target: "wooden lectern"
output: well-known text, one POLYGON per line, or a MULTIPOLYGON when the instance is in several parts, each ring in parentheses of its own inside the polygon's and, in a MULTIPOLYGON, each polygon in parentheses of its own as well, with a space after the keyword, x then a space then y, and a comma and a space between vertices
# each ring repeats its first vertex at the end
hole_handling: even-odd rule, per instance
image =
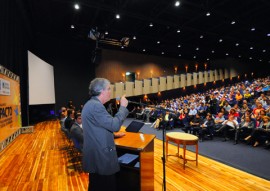
POLYGON ((125 155, 130 155, 135 156, 135 159, 130 162, 126 163, 124 161, 120 161, 120 165, 121 169, 117 176, 117 183, 119 191, 125 190, 125 191, 129 190, 130 191, 134 190, 139 191, 137 190, 144 191, 154 191, 154 141, 155 135, 151 135, 139 133, 124 132, 127 134, 123 137, 115 139, 116 148, 117 148, 118 157, 125 155))

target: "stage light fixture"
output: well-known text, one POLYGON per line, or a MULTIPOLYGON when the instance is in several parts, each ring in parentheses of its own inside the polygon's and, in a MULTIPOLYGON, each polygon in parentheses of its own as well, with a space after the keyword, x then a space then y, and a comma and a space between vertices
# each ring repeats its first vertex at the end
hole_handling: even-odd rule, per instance
POLYGON ((175 4, 176 7, 180 6, 180 1, 176 1, 175 4))
POLYGON ((79 4, 75 4, 74 7, 76 10, 80 9, 80 8, 79 4))

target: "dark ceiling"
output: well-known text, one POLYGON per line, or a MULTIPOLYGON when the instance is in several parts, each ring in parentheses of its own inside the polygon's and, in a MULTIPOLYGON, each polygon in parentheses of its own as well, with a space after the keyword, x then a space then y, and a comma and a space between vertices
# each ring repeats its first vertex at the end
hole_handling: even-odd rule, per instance
POLYGON ((114 39, 119 40, 125 37, 129 37, 130 41, 129 46, 124 48, 116 46, 99 43, 99 48, 109 48, 146 54, 156 55, 168 57, 175 57, 201 61, 231 57, 241 59, 247 62, 256 64, 257 62, 270 63, 270 0, 180 0, 180 6, 176 8, 174 0, 62 0, 26 0, 32 31, 37 34, 76 39, 92 43, 96 43, 87 37, 90 30, 97 27, 99 32, 105 34, 106 31, 105 39, 114 39), (74 4, 78 3, 80 9, 75 9, 74 4), (120 13, 120 19, 116 19, 115 14, 120 13), (211 13, 211 16, 206 16, 207 11, 211 13), (72 24, 75 28, 70 28, 72 24), (135 40, 132 38, 136 36, 135 40))

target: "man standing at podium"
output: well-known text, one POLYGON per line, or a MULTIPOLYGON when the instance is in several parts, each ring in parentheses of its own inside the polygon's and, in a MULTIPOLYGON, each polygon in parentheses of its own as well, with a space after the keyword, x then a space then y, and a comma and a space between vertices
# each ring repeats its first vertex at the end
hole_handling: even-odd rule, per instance
POLYGON ((89 92, 91 99, 87 102, 83 108, 82 113, 82 119, 84 139, 83 152, 83 169, 87 172, 89 172, 89 185, 88 190, 95 191, 116 190, 116 184, 115 173, 119 171, 120 169, 114 141, 114 136, 113 132, 118 132, 124 120, 130 112, 127 110, 128 100, 122 95, 120 102, 120 107, 118 111, 114 117, 109 114, 103 104, 110 100, 111 92, 110 86, 110 82, 106 79, 102 78, 97 78, 92 80, 89 87, 89 92))

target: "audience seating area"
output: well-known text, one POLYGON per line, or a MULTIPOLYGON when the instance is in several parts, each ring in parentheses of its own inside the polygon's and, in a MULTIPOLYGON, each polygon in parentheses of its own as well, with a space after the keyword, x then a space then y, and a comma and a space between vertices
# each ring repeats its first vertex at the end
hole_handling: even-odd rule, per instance
POLYGON ((150 126, 158 130, 165 128, 168 130, 175 128, 180 128, 187 133, 191 133, 198 136, 202 142, 207 139, 211 140, 215 137, 220 136, 224 138, 223 141, 233 140, 235 145, 240 141, 241 141, 254 146, 263 145, 267 148, 269 148, 270 136, 270 94, 269 89, 270 81, 269 77, 252 80, 251 82, 247 81, 240 82, 229 86, 210 90, 205 92, 189 95, 185 95, 172 99, 165 100, 151 108, 149 108, 144 104, 133 110, 131 116, 135 117, 136 119, 146 121, 148 117, 153 126, 150 126))

